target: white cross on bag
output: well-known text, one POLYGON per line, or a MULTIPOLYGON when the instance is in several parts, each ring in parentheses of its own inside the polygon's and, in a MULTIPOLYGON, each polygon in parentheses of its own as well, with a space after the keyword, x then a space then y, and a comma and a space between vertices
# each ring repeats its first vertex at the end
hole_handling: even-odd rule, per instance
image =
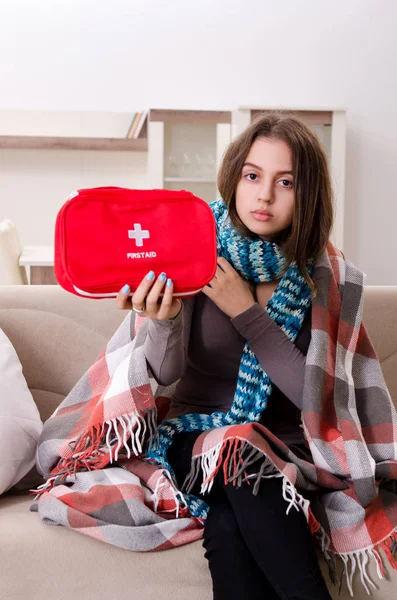
POLYGON ((134 224, 134 228, 133 230, 129 230, 128 233, 129 238, 135 238, 136 244, 136 246, 141 247, 143 246, 143 239, 147 239, 151 237, 148 230, 142 230, 141 225, 142 224, 134 224))

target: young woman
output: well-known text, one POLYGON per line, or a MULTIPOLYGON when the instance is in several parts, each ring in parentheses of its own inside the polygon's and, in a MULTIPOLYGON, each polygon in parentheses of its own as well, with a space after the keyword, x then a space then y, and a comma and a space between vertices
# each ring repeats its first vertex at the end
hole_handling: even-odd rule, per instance
MULTIPOLYGON (((238 258, 233 263, 219 256, 217 271, 212 281, 196 296, 182 301, 173 297, 173 285, 166 273, 148 273, 130 300, 128 287, 121 290, 117 298, 119 309, 132 308, 150 320, 144 355, 158 384, 167 385, 179 380, 166 419, 193 413, 210 415, 217 411, 228 412, 233 402, 243 349, 246 341, 275 386, 259 421, 304 460, 312 460, 301 426, 301 413, 306 354, 311 337, 311 317, 310 302, 297 338, 292 342, 265 309, 287 267, 295 260, 313 295, 317 290, 307 268, 325 249, 333 222, 332 194, 326 156, 316 136, 299 119, 274 112, 260 116, 227 148, 218 176, 218 186, 231 228, 246 240, 271 242, 275 255, 261 257, 270 274, 267 280, 254 284, 243 277, 238 258), (286 259, 274 264, 274 256, 286 259)), ((248 598, 252 600, 271 598, 318 600, 331 598, 319 568, 311 534, 303 511, 292 511, 287 515, 281 491, 282 480, 276 476, 263 479, 258 494, 254 495, 246 482, 242 486, 225 485, 221 469, 209 493, 200 497, 200 485, 196 483, 190 493, 204 499, 210 507, 204 530, 204 542, 216 600, 248 598)), ((176 436, 167 454, 180 486, 190 470, 193 444, 202 431, 188 431, 176 436)), ((253 473, 258 473, 258 465, 254 463, 248 469, 253 473)), ((308 498, 312 492, 303 493, 308 498)))

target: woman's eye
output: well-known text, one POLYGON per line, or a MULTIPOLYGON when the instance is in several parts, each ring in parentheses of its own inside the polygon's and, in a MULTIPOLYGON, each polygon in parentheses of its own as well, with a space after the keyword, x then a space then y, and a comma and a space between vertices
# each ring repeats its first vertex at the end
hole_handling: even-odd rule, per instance
POLYGON ((282 179, 284 180, 279 180, 287 184, 286 186, 282 186, 285 187, 293 187, 293 182, 289 181, 290 180, 282 179))
MULTIPOLYGON (((249 173, 244 176, 247 178, 251 177, 249 176, 257 177, 257 175, 253 173, 249 173)), ((249 181, 255 181, 255 179, 249 179, 249 181)))

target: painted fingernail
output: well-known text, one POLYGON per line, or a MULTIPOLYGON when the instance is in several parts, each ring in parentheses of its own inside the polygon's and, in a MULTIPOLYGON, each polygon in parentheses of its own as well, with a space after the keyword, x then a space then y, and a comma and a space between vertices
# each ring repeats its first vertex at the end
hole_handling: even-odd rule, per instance
POLYGON ((154 275, 154 271, 151 271, 147 274, 146 278, 147 280, 151 280, 153 279, 155 274, 154 275))
POLYGON ((167 280, 167 287, 171 287, 172 285, 172 281, 169 277, 167 280))
POLYGON ((126 284, 122 289, 122 291, 121 289, 122 293, 128 293, 130 290, 130 286, 126 284))
POLYGON ((166 279, 166 274, 163 272, 162 272, 159 277, 159 280, 164 281, 165 277, 166 279))

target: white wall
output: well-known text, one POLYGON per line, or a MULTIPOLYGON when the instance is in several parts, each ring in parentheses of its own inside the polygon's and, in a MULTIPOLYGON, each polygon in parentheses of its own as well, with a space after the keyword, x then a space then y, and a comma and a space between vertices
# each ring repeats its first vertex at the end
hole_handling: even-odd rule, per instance
MULTIPOLYGON (((295 107, 347 107, 347 137, 345 254, 368 274, 366 284, 397 284, 397 237, 395 233, 397 218, 397 195, 394 176, 397 162, 397 68, 397 3, 393 0, 336 0, 329 2, 318 0, 285 0, 279 4, 271 0, 202 0, 198 2, 151 0, 57 0, 0 0, 0 110, 42 110, 130 112, 144 108, 232 109, 240 105, 295 107)), ((17 223, 23 244, 51 244, 55 214, 72 189, 99 185, 151 186, 146 177, 146 155, 140 153, 34 152, 11 150, 0 152, 0 218, 9 217, 17 223)))

